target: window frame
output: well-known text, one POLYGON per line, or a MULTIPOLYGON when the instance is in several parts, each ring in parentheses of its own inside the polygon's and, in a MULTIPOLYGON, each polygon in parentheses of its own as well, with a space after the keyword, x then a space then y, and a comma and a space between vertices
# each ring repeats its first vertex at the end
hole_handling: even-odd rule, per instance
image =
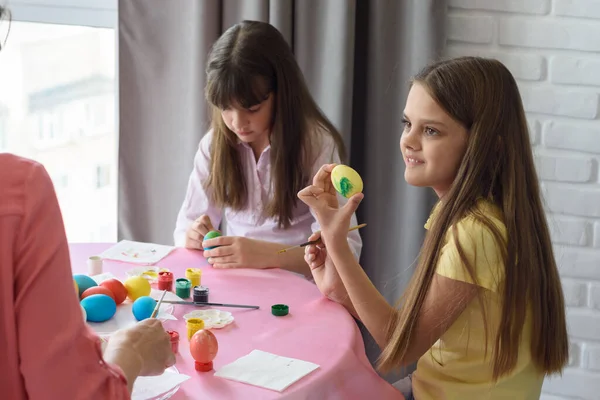
POLYGON ((74 25, 117 29, 118 23, 118 0, 11 0, 7 5, 12 15, 14 21, 46 23, 65 25, 74 25))

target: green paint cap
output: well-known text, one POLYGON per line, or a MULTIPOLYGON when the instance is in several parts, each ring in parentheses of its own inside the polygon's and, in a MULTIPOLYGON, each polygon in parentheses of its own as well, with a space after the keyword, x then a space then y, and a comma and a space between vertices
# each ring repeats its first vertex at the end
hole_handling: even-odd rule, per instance
POLYGON ((273 315, 278 316, 283 316, 288 315, 289 311, 289 307, 287 305, 283 304, 276 304, 271 307, 271 311, 273 315))

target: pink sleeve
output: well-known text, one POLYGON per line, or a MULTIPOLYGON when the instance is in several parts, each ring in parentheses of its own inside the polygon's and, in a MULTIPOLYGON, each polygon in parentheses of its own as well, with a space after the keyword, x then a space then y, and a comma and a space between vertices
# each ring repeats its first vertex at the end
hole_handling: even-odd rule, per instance
POLYGON ((212 132, 208 132, 201 140, 194 161, 194 167, 190 175, 184 201, 178 214, 174 236, 174 246, 184 247, 185 243, 185 239, 187 230, 192 223, 199 217, 204 214, 208 215, 215 229, 218 229, 222 219, 222 210, 214 206, 210 200, 210 196, 204 188, 204 181, 208 178, 210 171, 210 148, 212 132))
POLYGON ((60 210, 51 180, 43 167, 37 163, 32 169, 25 186, 25 211, 16 240, 15 253, 15 320, 17 332, 21 374, 30 400, 55 399, 130 399, 126 381, 120 369, 107 364, 102 360, 99 338, 90 331, 83 320, 82 312, 75 293, 70 265, 69 251, 60 210))

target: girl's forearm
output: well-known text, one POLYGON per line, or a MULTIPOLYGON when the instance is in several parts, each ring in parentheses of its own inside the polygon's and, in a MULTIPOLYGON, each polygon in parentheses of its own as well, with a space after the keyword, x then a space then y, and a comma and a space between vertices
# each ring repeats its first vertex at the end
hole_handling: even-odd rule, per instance
POLYGON ((387 329, 390 322, 396 311, 393 307, 389 305, 385 299, 374 286, 362 268, 356 260, 350 249, 348 242, 344 240, 337 243, 328 245, 328 253, 335 265, 346 290, 348 295, 350 304, 356 315, 362 322, 371 334, 380 347, 383 348, 387 343, 387 329))
POLYGON ((266 256, 265 265, 267 267, 275 267, 283 269, 310 277, 311 275, 310 269, 304 259, 304 248, 297 248, 281 253, 277 253, 281 250, 291 246, 270 242, 261 242, 264 247, 266 256))
POLYGON ((329 299, 345 307, 348 312, 356 319, 361 320, 344 285, 341 283, 340 287, 334 288, 330 293, 326 295, 329 299))

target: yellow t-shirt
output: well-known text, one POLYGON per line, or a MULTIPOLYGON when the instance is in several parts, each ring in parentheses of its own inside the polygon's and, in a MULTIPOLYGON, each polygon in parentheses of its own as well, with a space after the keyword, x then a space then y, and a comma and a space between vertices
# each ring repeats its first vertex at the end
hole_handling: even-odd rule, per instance
MULTIPOLYGON (((419 360, 412 381, 415 400, 495 399, 526 400, 539 399, 544 375, 536 370, 530 355, 530 346, 532 325, 531 316, 527 315, 521 341, 519 355, 515 369, 494 383, 492 378, 493 368, 492 354, 495 342, 495 337, 501 316, 500 288, 503 280, 504 266, 492 233, 483 223, 476 221, 474 217, 466 217, 457 223, 458 239, 467 257, 474 267, 479 285, 485 289, 484 302, 488 324, 487 356, 483 317, 478 300, 473 300, 466 309, 432 347, 419 360)), ((449 231, 441 252, 436 273, 452 279, 473 283, 469 275, 464 271, 454 239, 449 231)), ((477 206, 489 217, 506 238, 506 230, 500 209, 489 201, 480 200, 477 206)), ((435 217, 435 209, 425 227, 429 228, 430 221, 435 217)))

